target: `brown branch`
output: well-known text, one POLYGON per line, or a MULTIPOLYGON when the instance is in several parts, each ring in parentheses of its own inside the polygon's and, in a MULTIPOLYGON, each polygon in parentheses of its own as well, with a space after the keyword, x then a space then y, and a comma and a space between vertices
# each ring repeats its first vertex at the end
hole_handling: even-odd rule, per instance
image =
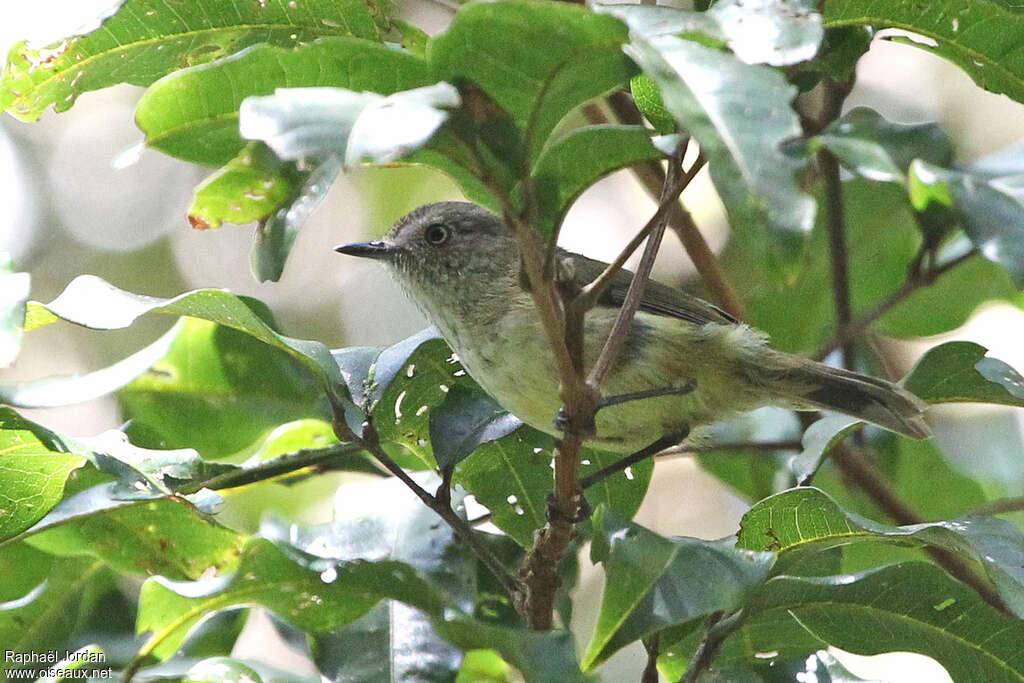
MULTIPOLYGON (((667 218, 664 214, 654 223, 647 240, 643 254, 605 344, 598 358, 588 376, 588 382, 591 386, 600 387, 605 381, 624 347, 635 314, 638 309, 664 234, 667 218)), ((689 139, 680 143, 669 160, 665 183, 659 197, 659 204, 665 204, 682 190, 684 179, 681 168, 682 158, 689 139)))
POLYGON ((1010 497, 991 501, 980 506, 968 514, 971 516, 991 516, 1001 514, 1024 511, 1024 497, 1010 497))
POLYGON ((657 660, 660 654, 660 633, 655 633, 644 641, 644 645, 647 655, 647 662, 641 678, 641 683, 659 683, 659 675, 657 667, 657 660))
MULTIPOLYGON (((906 282, 886 299, 864 315, 839 327, 834 336, 814 354, 814 359, 823 359, 836 349, 862 334, 875 322, 918 290, 932 284, 942 275, 968 260, 978 252, 973 249, 940 266, 915 268, 911 272, 906 282)), ((918 258, 915 263, 922 262, 918 258)))
MULTIPOLYGON (((673 204, 668 217, 668 227, 677 234, 686 252, 718 304, 735 317, 742 320, 746 318, 746 311, 729 279, 689 213, 678 202, 673 204)), ((650 196, 656 199, 661 196, 661 189, 666 184, 665 171, 660 163, 652 160, 635 165, 632 170, 650 196)), ((607 97, 608 104, 619 122, 629 125, 642 125, 643 120, 631 97, 621 90, 607 97)), ((599 123, 608 122, 603 112, 595 107, 588 107, 583 112, 591 122, 599 123)))
POLYGON ((705 623, 704 634, 691 663, 684 674, 679 680, 679 683, 696 683, 710 667, 725 640, 737 629, 743 624, 744 614, 741 610, 733 613, 717 612, 708 617, 705 623))
MULTIPOLYGON (((846 241, 846 230, 843 195, 838 158, 830 151, 824 148, 818 152, 818 162, 824 182, 825 191, 826 218, 829 240, 829 250, 831 259, 833 299, 837 322, 840 327, 848 326, 852 318, 849 276, 849 256, 846 241)), ((850 368, 854 362, 852 343, 848 342, 842 346, 842 366, 850 368)))

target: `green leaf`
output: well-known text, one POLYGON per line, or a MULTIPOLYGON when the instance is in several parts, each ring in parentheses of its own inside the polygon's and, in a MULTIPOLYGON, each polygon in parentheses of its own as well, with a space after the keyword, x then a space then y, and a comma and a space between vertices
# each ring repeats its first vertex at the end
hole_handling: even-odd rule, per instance
POLYGON ((912 124, 900 124, 887 121, 878 112, 866 107, 857 107, 829 125, 824 131, 813 139, 815 145, 821 145, 832 151, 844 166, 870 180, 892 182, 905 182, 907 171, 914 159, 921 159, 931 163, 945 166, 951 163, 953 158, 952 143, 947 133, 936 123, 912 124))
POLYGON ((201 661, 192 666, 182 680, 182 683, 262 683, 262 679, 256 671, 241 661, 227 657, 213 657, 201 661))
POLYGON ((286 260, 300 229, 326 197, 333 182, 341 170, 341 161, 336 157, 331 157, 311 171, 299 174, 302 183, 287 199, 287 205, 278 209, 260 222, 255 237, 250 261, 253 274, 259 282, 278 281, 283 273, 286 260))
MULTIPOLYGON (((335 500, 334 520, 328 524, 309 526, 282 525, 274 522, 262 524, 262 534, 301 552, 301 562, 311 569, 327 571, 353 557, 404 561, 440 587, 465 610, 475 599, 475 566, 449 528, 402 483, 392 477, 384 481, 350 485, 335 500)), ((438 636, 425 614, 388 599, 357 620, 331 632, 313 637, 314 660, 320 672, 334 680, 374 680, 383 676, 391 680, 411 680, 424 677, 433 680, 451 678, 458 669, 463 656, 438 636)), ((429 490, 436 489, 441 480, 434 475, 419 474, 416 481, 429 490)), ((456 509, 462 508, 461 495, 453 496, 456 509)))
POLYGON ((627 38, 625 27, 613 18, 596 14, 586 8, 563 3, 510 0, 502 3, 479 2, 466 5, 456 14, 447 30, 430 41, 427 51, 428 59, 437 78, 453 82, 466 78, 476 84, 509 113, 526 134, 530 153, 535 159, 551 132, 566 114, 585 101, 626 84, 635 71, 620 49, 627 38))
POLYGON ((911 166, 910 173, 913 179, 910 188, 912 202, 919 211, 924 210, 933 200, 944 206, 952 206, 957 209, 963 229, 973 244, 985 258, 1004 267, 1019 286, 1024 286, 1024 164, 1019 163, 1012 175, 944 169, 917 159, 911 166))
MULTIPOLYGON (((81 558, 61 558, 54 561, 47 571, 38 575, 39 583, 23 595, 0 604, 0 641, 9 652, 27 655, 33 652, 44 652, 64 646, 75 624, 75 618, 83 592, 102 567, 102 563, 81 558)), ((0 664, 0 673, 27 664, 38 666, 27 662, 18 662, 6 657, 0 664)), ((11 552, 11 546, 6 546, 0 552, 0 559, 11 552)), ((20 567, 15 574, 25 571, 31 572, 33 567, 20 567)))
POLYGON ((842 442, 851 433, 864 425, 863 421, 844 416, 829 416, 816 421, 807 428, 802 437, 803 451, 790 460, 789 467, 797 483, 802 485, 816 473, 831 450, 842 442))
POLYGON ((243 224, 266 219, 287 201, 294 191, 294 179, 282 172, 281 163, 263 146, 253 144, 248 146, 224 166, 197 186, 188 213, 189 224, 198 229, 219 228, 224 222, 243 224))
POLYGON ((1024 101, 1024 59, 1019 50, 1024 29, 1024 13, 1019 5, 1005 0, 972 0, 969 4, 959 0, 940 0, 923 5, 913 0, 832 0, 821 7, 826 28, 845 26, 869 26, 875 29, 898 28, 928 37, 938 44, 933 48, 916 41, 912 43, 951 61, 967 72, 980 87, 992 92, 1005 94, 1018 101, 1024 101))
POLYGON ((95 30, 36 49, 20 42, 11 49, 0 86, 0 110, 7 110, 23 120, 36 120, 50 104, 58 111, 68 110, 80 94, 122 83, 147 86, 162 76, 188 66, 209 62, 257 43, 270 43, 291 48, 324 36, 348 36, 376 40, 379 34, 372 7, 361 0, 305 0, 295 3, 236 0, 202 1, 182 4, 173 0, 127 0, 95 30))
POLYGON ((774 553, 745 551, 735 548, 731 541, 706 541, 688 538, 665 538, 641 526, 624 521, 601 507, 594 516, 595 537, 592 548, 593 558, 603 564, 606 577, 604 594, 595 634, 582 662, 584 669, 592 669, 623 646, 669 626, 685 623, 701 616, 738 607, 752 590, 766 578, 774 560, 774 553), (714 577, 713 581, 706 581, 704 577, 714 577))
POLYGON ((659 159, 663 156, 652 144, 649 131, 639 126, 595 125, 577 129, 553 142, 540 156, 531 175, 538 204, 537 230, 548 240, 557 235, 561 223, 572 204, 580 194, 603 176, 641 161, 659 159))
POLYGON ((462 461, 481 445, 504 437, 522 426, 523 422, 503 408, 489 396, 478 389, 474 391, 462 386, 455 386, 450 389, 444 402, 429 412, 430 441, 434 457, 439 468, 446 469, 462 461))
POLYGON ((863 655, 897 651, 917 652, 932 657, 945 667, 954 681, 980 680, 1024 680, 1024 664, 1020 663, 1019 644, 1024 636, 1024 622, 1001 614, 982 602, 971 590, 931 564, 909 563, 858 574, 816 578, 776 577, 765 584, 749 608, 758 614, 727 641, 717 663, 724 665, 731 661, 751 661, 742 651, 765 652, 793 647, 785 638, 794 622, 818 641, 817 650, 822 643, 863 655))
POLYGON ((71 473, 87 463, 84 456, 69 452, 59 436, 42 427, 23 418, 9 408, 0 407, 0 541, 14 537, 40 520, 63 498, 65 483, 71 473))
POLYGON ((67 321, 94 329, 118 329, 130 326, 138 317, 150 312, 157 312, 201 318, 245 333, 294 357, 323 384, 329 396, 340 402, 347 400, 344 384, 337 365, 326 347, 320 342, 295 339, 281 335, 263 320, 264 307, 253 300, 239 297, 223 290, 207 289, 194 290, 169 299, 164 299, 135 294, 117 288, 95 276, 83 275, 72 281, 61 295, 45 306, 50 312, 67 321))
POLYGON ((583 680, 574 657, 571 636, 566 632, 539 633, 491 625, 475 620, 448 604, 444 593, 406 564, 393 561, 352 560, 333 567, 325 582, 324 573, 302 567, 265 539, 253 539, 246 548, 239 570, 230 576, 183 584, 156 577, 144 583, 140 600, 139 630, 153 633, 136 658, 135 667, 150 658, 164 659, 173 654, 191 628, 205 615, 234 606, 259 604, 272 610, 289 623, 316 634, 357 619, 382 598, 393 598, 427 613, 436 632, 461 649, 493 648, 523 673, 526 680, 556 683, 583 680))
POLYGON ((426 63, 415 57, 370 41, 351 38, 325 38, 290 49, 268 45, 258 45, 223 59, 199 66, 174 72, 151 86, 139 101, 136 112, 137 124, 146 133, 148 145, 185 160, 214 165, 227 163, 246 146, 238 128, 239 108, 246 97, 257 95, 272 95, 277 88, 330 87, 389 94, 431 83, 426 63))
POLYGON ((64 556, 91 556, 102 560, 120 572, 143 575, 161 574, 173 578, 197 578, 210 567, 229 569, 236 564, 242 540, 237 534, 209 521, 185 498, 142 501, 128 501, 118 498, 115 484, 102 484, 66 498, 38 523, 21 535, 33 546, 52 554, 64 556))
POLYGON ((30 287, 30 277, 28 273, 14 272, 12 263, 6 254, 0 252, 0 368, 7 367, 13 363, 18 354, 25 325, 26 303, 30 287))
POLYGON ((138 446, 166 449, 194 448, 208 458, 219 458, 245 450, 277 426, 303 418, 330 418, 330 409, 320 392, 318 378, 293 356, 237 330, 203 320, 188 318, 179 323, 180 331, 165 356, 118 393, 125 415, 131 421, 125 431, 138 446))
POLYGON ((904 380, 904 386, 928 403, 969 402, 979 402, 1024 407, 1024 378, 1014 369, 1002 361, 986 356, 987 348, 970 342, 947 342, 931 349, 920 359, 904 380))
POLYGON ((25 408, 43 408, 67 406, 92 400, 112 393, 123 387, 148 370, 168 353, 182 329, 181 324, 177 324, 157 340, 139 351, 105 368, 81 375, 54 377, 10 384, 0 384, 0 401, 13 406, 25 408))
MULTIPOLYGON (((644 74, 639 74, 630 80, 630 90, 637 107, 658 133, 670 134, 675 132, 676 127, 675 118, 665 107, 658 87, 650 77, 644 74)), ((638 5, 634 7, 642 7, 638 5)))
POLYGON ((811 545, 821 549, 845 546, 853 542, 882 539, 897 544, 931 545, 943 548, 982 565, 1009 608, 1019 616, 1024 615, 1024 535, 1009 522, 991 517, 968 517, 955 520, 896 527, 877 523, 844 510, 832 499, 816 488, 807 487, 788 490, 761 501, 744 515, 738 535, 738 546, 754 550, 769 550, 785 554, 811 545))
POLYGON ((745 64, 729 55, 671 35, 635 38, 629 52, 661 89, 666 108, 674 114, 679 124, 692 135, 709 161, 712 180, 728 211, 735 230, 753 243, 764 243, 766 227, 775 243, 771 250, 777 255, 792 257, 794 243, 801 242, 813 226, 815 202, 799 189, 792 171, 796 169, 778 147, 782 141, 800 134, 799 122, 789 103, 797 92, 779 73, 769 67, 745 64))

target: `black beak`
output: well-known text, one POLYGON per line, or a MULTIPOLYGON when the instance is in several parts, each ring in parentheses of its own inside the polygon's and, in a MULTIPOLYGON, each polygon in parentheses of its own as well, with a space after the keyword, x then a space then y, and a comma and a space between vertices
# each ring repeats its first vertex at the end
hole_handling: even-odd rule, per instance
POLYGON ((379 240, 370 242, 354 243, 348 244, 335 247, 335 251, 342 254, 365 258, 378 259, 385 259, 393 253, 393 248, 384 242, 379 240))

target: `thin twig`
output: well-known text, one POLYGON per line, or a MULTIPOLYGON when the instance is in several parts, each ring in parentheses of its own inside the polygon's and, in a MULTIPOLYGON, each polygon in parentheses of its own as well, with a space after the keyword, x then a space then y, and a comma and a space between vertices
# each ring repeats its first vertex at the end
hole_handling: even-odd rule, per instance
POLYGON ((803 446, 799 439, 785 439, 783 440, 759 441, 760 440, 726 442, 717 444, 699 445, 682 444, 665 449, 658 454, 658 458, 663 458, 683 456, 690 456, 740 450, 769 451, 782 450, 801 450, 803 446))
POLYGON ((833 351, 860 335, 875 322, 918 290, 935 282, 937 278, 968 260, 976 254, 976 250, 971 250, 943 264, 935 267, 913 270, 904 284, 881 303, 865 314, 838 328, 834 336, 814 354, 814 359, 823 359, 833 351))
MULTIPOLYGON (((852 318, 851 307, 849 273, 849 256, 846 241, 846 229, 843 196, 838 158, 830 150, 823 148, 818 152, 818 161, 824 181, 826 214, 831 262, 833 299, 837 322, 840 327, 848 326, 852 318)), ((854 362, 852 343, 848 341, 842 347, 842 366, 850 368, 854 362)))
POLYGON ((660 633, 656 632, 651 636, 643 641, 644 646, 647 653, 647 662, 641 678, 641 683, 658 683, 659 679, 659 675, 657 667, 657 661, 660 654, 660 633))
POLYGON ((1011 497, 991 501, 976 508, 968 514, 971 516, 991 516, 1001 514, 1024 511, 1024 497, 1011 497))
POLYGON ((700 678, 710 667, 725 640, 738 628, 742 625, 745 614, 741 611, 732 614, 721 612, 710 615, 705 623, 704 634, 691 663, 683 676, 679 679, 679 683, 696 683, 700 678))
MULTIPOLYGON (((677 234, 687 254, 718 304, 736 318, 742 320, 746 318, 746 311, 732 284, 689 213, 678 202, 673 205, 668 217, 668 227, 677 234)), ((665 182, 665 172, 660 163, 656 161, 640 162, 631 169, 651 197, 657 199, 665 182)), ((607 97, 607 102, 619 122, 629 125, 642 125, 643 119, 629 95, 620 90, 607 97)), ((608 121, 602 112, 596 108, 586 108, 584 113, 590 121, 600 123, 608 121)))
POLYGON ((350 430, 341 413, 337 413, 334 422, 334 429, 340 439, 357 444, 376 458, 381 465, 410 489, 420 500, 445 521, 459 539, 469 547, 477 558, 485 565, 508 592, 513 600, 517 600, 522 590, 522 586, 505 568, 497 557, 473 530, 467 521, 461 518, 451 506, 433 495, 421 486, 382 449, 377 433, 371 421, 365 422, 362 436, 357 436, 350 430))
MULTIPOLYGON (((638 309, 664 234, 667 220, 664 216, 655 222, 648 237, 643 254, 605 344, 587 379, 589 385, 601 388, 624 347, 635 314, 638 309)), ((682 156, 685 151, 688 140, 684 140, 677 147, 674 153, 670 158, 665 182, 659 198, 659 204, 664 204, 669 198, 678 194, 681 190, 684 178, 681 168, 682 156)))

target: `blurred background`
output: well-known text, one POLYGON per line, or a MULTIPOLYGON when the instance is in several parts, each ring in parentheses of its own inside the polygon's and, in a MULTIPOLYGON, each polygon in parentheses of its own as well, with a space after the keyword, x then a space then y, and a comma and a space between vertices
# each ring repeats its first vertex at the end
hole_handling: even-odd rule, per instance
MULTIPOLYGON (((334 254, 334 244, 379 236, 401 215, 423 203, 461 198, 454 183, 435 171, 417 168, 358 169, 340 178, 299 237, 279 283, 258 284, 249 273, 252 226, 230 226, 203 232, 191 229, 184 218, 194 185, 211 172, 144 148, 140 131, 133 124, 133 107, 143 89, 123 86, 84 95, 67 114, 48 113, 33 125, 0 115, 0 252, 10 252, 18 269, 32 273, 32 299, 49 302, 76 275, 91 272, 126 290, 167 297, 195 288, 218 287, 259 298, 268 304, 287 335, 322 340, 331 347, 390 344, 425 327, 424 320, 378 266, 334 254)), ((909 45, 876 39, 859 67, 857 85, 846 106, 867 105, 898 122, 939 121, 953 137, 959 161, 968 163, 1024 138, 1024 108, 1009 99, 980 90, 955 66, 909 45)), ((687 457, 661 462, 637 521, 666 534, 716 538, 734 533, 746 505, 687 457)), ((100 333, 58 323, 31 333, 15 366, 0 372, 2 382, 84 372, 103 367, 147 345, 173 322, 154 315, 126 330, 100 333)), ((973 471, 982 470, 1016 490, 1024 490, 1023 411, 993 406, 958 406, 932 410, 937 437, 973 471), (990 448, 1016 448, 1018 457, 985 458, 990 448), (986 438, 997 431, 1009 438, 986 438)), ((654 204, 627 171, 600 181, 581 198, 567 218, 562 246, 608 260, 654 210, 654 204)), ((0 11, 0 46, 4 53, 18 39, 42 44, 94 26, 112 0, 45 0, 35 3, 4 3, 0 11)), ((964 327, 941 337, 891 345, 898 366, 908 367, 926 348, 946 339, 974 340, 1014 367, 1024 369, 1024 311, 1005 303, 982 306, 964 327)), ((91 435, 122 424, 117 402, 110 398, 79 406, 25 413, 48 427, 75 435, 91 435)), ((728 237, 724 214, 704 171, 683 197, 713 249, 720 249, 728 237)), ((915 655, 876 671, 876 662, 843 660, 857 672, 897 680, 949 680, 940 666, 915 655)), ((695 273, 674 235, 668 234, 656 271, 657 279, 683 286, 695 273)), ((399 0, 405 18, 433 33, 444 27, 452 10, 442 3, 399 0)), ((600 596, 601 577, 585 567, 575 630, 587 639, 600 596)), ((608 681, 637 670, 644 658, 639 648, 620 653, 602 670, 608 681)), ((328 506, 305 515, 308 521, 324 521, 328 506)))

